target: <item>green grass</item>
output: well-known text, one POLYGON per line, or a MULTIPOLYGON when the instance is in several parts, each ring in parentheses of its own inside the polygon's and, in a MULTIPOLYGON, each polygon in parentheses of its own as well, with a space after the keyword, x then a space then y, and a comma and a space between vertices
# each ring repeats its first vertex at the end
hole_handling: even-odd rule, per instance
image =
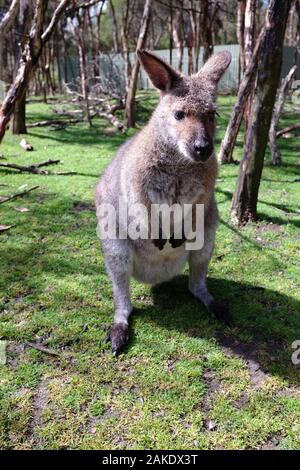
MULTIPOLYGON (((299 257, 299 181, 299 139, 280 139, 284 165, 273 169, 267 156, 259 198, 259 222, 240 229, 232 227, 230 220, 230 204, 238 170, 236 165, 220 167, 217 193, 221 219, 215 252, 210 266, 209 283, 212 292, 221 300, 228 302, 235 320, 235 328, 226 328, 210 318, 204 308, 187 293, 187 271, 165 286, 153 289, 132 281, 133 304, 136 308, 131 323, 131 338, 125 352, 115 359, 104 340, 113 317, 113 304, 111 288, 104 266, 96 231, 95 213, 91 209, 97 179, 126 137, 119 134, 109 135, 104 121, 97 121, 91 130, 84 123, 61 130, 49 128, 31 128, 27 137, 35 152, 25 153, 19 146, 20 137, 7 133, 0 150, 7 161, 23 164, 58 158, 63 162, 56 167, 49 167, 49 171, 77 171, 73 176, 41 176, 0 169, 0 196, 15 193, 23 185, 40 187, 25 197, 0 205, 0 224, 14 225, 9 231, 0 234, 0 338, 3 351, 6 340, 7 363, 0 366, 0 448, 5 449, 246 449, 261 448, 300 449, 300 409, 299 370, 291 362, 293 340, 300 340, 299 257), (39 342, 60 355, 51 356, 28 346, 28 342, 39 342), (14 210, 22 207, 30 209, 24 213, 14 210)), ((220 114, 217 141, 219 146, 234 100, 231 96, 219 99, 220 114)), ((28 105, 28 121, 56 118, 50 105, 35 103, 28 105)), ((156 101, 156 94, 145 95, 139 106, 139 126, 143 125, 156 101)), ((295 122, 300 116, 290 112, 283 117, 282 125, 295 122)), ((235 159, 242 157, 242 134, 235 153, 235 159)))

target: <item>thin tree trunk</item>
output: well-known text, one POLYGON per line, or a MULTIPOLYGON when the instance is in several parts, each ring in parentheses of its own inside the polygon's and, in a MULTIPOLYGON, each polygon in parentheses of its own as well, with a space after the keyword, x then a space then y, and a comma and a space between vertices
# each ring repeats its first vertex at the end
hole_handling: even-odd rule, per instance
POLYGON ((263 28, 258 39, 255 49, 253 53, 252 60, 248 67, 240 84, 236 103, 233 110, 225 135, 222 141, 219 156, 220 164, 233 163, 233 152, 243 116, 243 114, 247 99, 251 91, 253 84, 257 67, 258 55, 263 43, 266 30, 267 29, 263 28))
POLYGON ((125 79, 125 84, 126 96, 129 91, 131 72, 131 65, 129 53, 129 45, 128 38, 129 30, 128 32, 129 22, 129 16, 130 0, 126 0, 124 3, 122 13, 122 49, 124 61, 125 71, 124 69, 125 79))
POLYGON ((173 24, 173 36, 175 44, 177 49, 178 61, 178 68, 180 72, 182 72, 183 60, 184 45, 183 38, 183 12, 181 7, 180 9, 176 16, 175 24, 173 24))
MULTIPOLYGON (((129 89, 126 99, 125 112, 125 123, 126 127, 134 127, 135 123, 135 98, 137 86, 138 76, 140 65, 137 59, 132 70, 132 71, 129 89)), ((141 24, 139 36, 136 50, 143 49, 145 44, 147 35, 148 28, 151 12, 152 0, 146 0, 141 24)))
MULTIPOLYGON (((244 42, 245 52, 245 67, 248 67, 252 57, 255 44, 256 20, 257 0, 247 0, 246 4, 245 19, 245 38, 244 42)), ((254 90, 251 91, 245 106, 244 114, 245 130, 245 135, 246 135, 248 123, 250 115, 251 109, 251 105, 253 101, 253 94, 254 90)))
POLYGON ((274 110, 270 129, 269 136, 269 143, 272 156, 272 161, 273 165, 278 166, 282 163, 280 150, 277 141, 277 132, 279 121, 283 111, 286 97, 289 90, 292 82, 295 78, 296 73, 297 69, 297 65, 294 65, 289 72, 287 76, 283 79, 278 95, 277 101, 274 110))
POLYGON ((210 58, 213 53, 214 47, 213 34, 213 30, 212 25, 210 19, 210 1, 208 0, 202 0, 202 23, 203 45, 204 49, 203 56, 203 63, 204 63, 210 58))
POLYGON ((118 27, 117 22, 114 5, 112 0, 110 0, 109 5, 110 10, 112 18, 113 28, 113 37, 114 51, 116 54, 119 50, 118 27))
POLYGON ((237 36, 239 47, 239 84, 240 82, 242 77, 245 71, 246 66, 245 65, 245 18, 246 4, 246 0, 238 0, 237 24, 237 36))
POLYGON ((232 218, 235 223, 245 223, 251 220, 257 220, 257 205, 258 195, 265 153, 268 141, 268 137, 276 95, 280 80, 280 76, 282 64, 282 56, 283 44, 288 16, 291 4, 291 0, 285 0, 284 4, 281 0, 271 0, 268 9, 266 16, 266 33, 260 53, 258 63, 257 80, 254 99, 246 137, 244 158, 241 163, 236 189, 232 203, 232 218))
POLYGON ((169 42, 169 62, 172 66, 173 58, 173 0, 169 0, 169 8, 170 12, 168 20, 168 24, 169 42))
MULTIPOLYGON (((90 114, 89 102, 88 91, 88 73, 86 53, 84 39, 83 37, 84 33, 84 28, 83 19, 79 10, 76 13, 77 24, 76 28, 70 18, 68 18, 70 29, 75 40, 77 44, 78 53, 79 57, 79 61, 81 84, 81 90, 83 98, 85 105, 85 116, 88 123, 91 128, 92 126, 92 120, 90 114)), ((86 14, 86 11, 83 13, 86 14)))

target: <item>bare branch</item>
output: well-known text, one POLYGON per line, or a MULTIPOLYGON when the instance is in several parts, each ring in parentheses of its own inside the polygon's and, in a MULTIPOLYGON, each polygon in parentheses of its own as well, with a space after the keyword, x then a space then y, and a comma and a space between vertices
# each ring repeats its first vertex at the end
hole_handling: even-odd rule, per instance
POLYGON ((5 35, 14 21, 16 17, 19 10, 19 6, 20 0, 13 0, 8 11, 4 16, 0 23, 0 39, 2 42, 2 39, 5 35))

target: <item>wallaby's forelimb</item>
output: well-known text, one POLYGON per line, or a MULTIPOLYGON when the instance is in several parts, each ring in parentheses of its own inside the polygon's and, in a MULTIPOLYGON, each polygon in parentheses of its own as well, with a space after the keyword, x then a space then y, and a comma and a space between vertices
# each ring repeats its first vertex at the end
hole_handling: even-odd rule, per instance
MULTIPOLYGON (((115 355, 118 355, 122 348, 124 347, 128 340, 128 320, 132 310, 132 306, 130 298, 130 278, 132 271, 132 258, 128 243, 126 240, 115 240, 110 243, 110 251, 106 255, 105 261, 107 270, 113 285, 114 304, 115 310, 114 319, 114 323, 111 327, 108 334, 107 340, 112 342, 112 350, 115 355), (111 243, 113 243, 113 250, 111 250, 111 243)), ((103 247, 104 252, 106 252, 105 241, 103 247)))

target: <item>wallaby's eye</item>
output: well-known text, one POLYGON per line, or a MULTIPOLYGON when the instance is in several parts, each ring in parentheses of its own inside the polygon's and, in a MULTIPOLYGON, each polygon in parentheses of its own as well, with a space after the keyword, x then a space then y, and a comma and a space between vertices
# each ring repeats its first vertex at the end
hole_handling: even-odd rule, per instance
POLYGON ((174 115, 175 119, 179 121, 179 120, 183 120, 185 116, 185 113, 182 111, 176 111, 174 115))

